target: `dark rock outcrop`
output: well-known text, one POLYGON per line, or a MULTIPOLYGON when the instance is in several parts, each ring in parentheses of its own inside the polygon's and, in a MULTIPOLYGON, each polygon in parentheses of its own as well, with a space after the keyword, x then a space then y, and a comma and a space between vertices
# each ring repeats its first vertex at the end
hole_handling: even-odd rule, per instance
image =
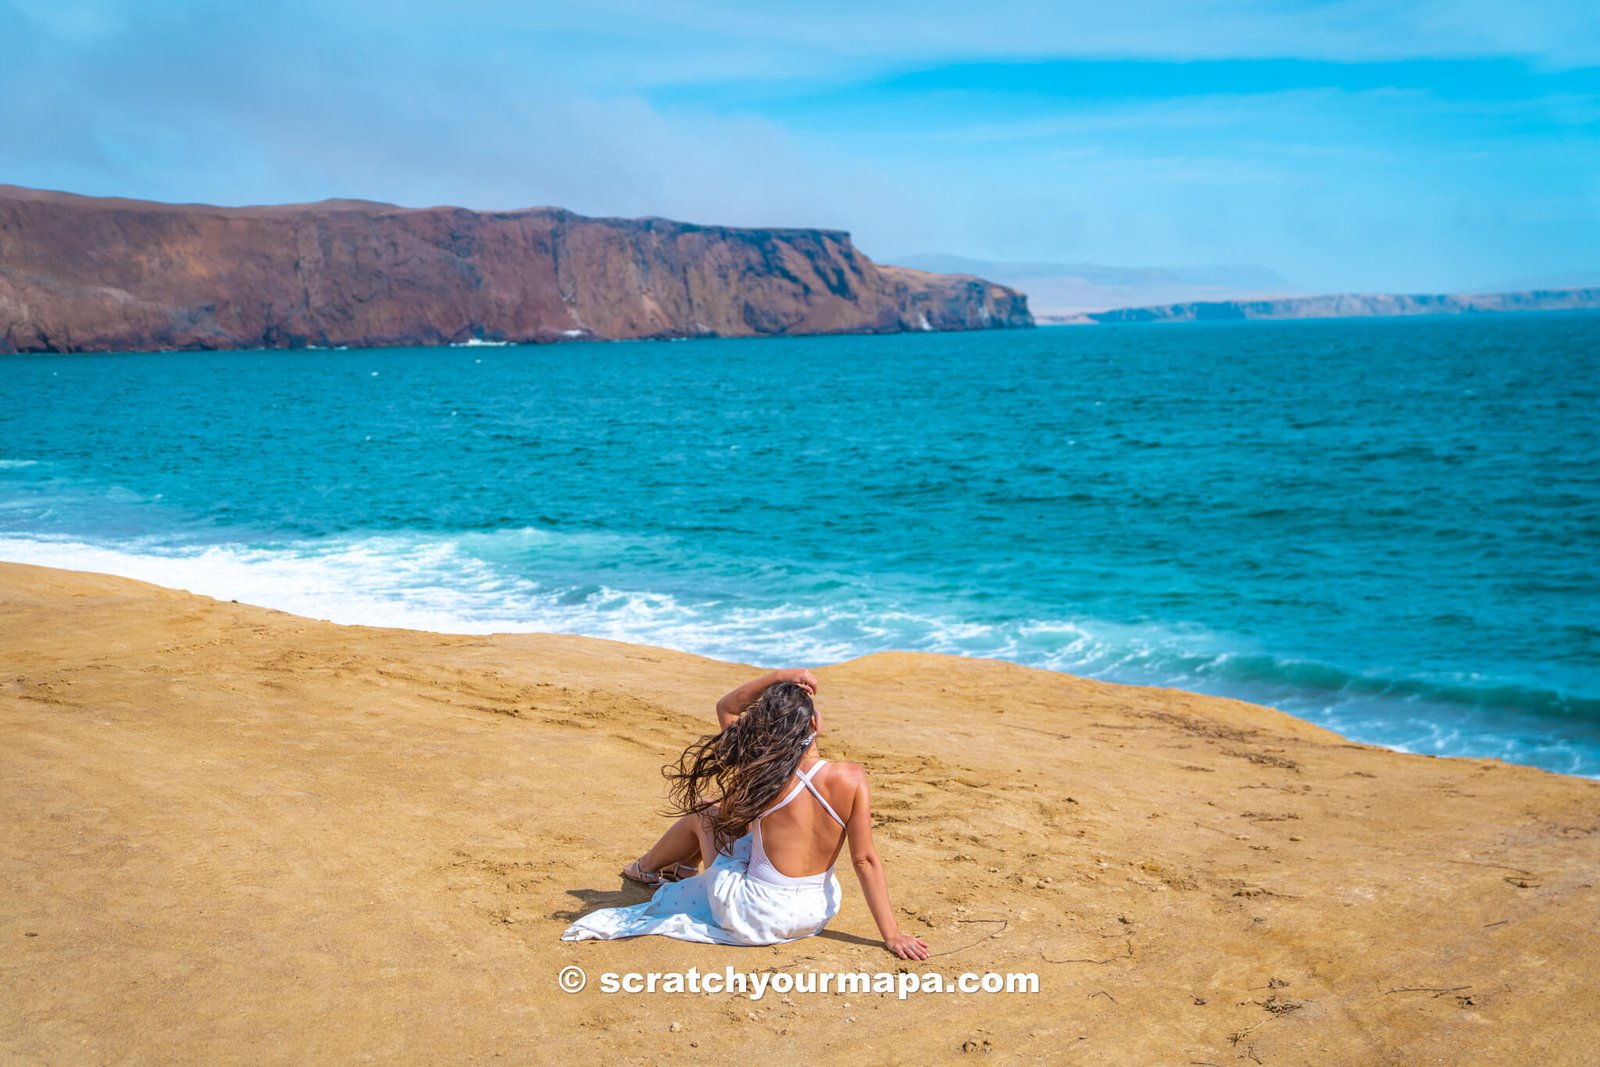
POLYGON ((890 332, 1032 326, 1025 295, 981 279, 876 265, 841 231, 700 226, 657 219, 596 219, 548 208, 491 213, 452 208, 409 209, 358 200, 241 209, 99 198, 0 186, 0 351, 79 351, 431 344, 464 342, 890 332))

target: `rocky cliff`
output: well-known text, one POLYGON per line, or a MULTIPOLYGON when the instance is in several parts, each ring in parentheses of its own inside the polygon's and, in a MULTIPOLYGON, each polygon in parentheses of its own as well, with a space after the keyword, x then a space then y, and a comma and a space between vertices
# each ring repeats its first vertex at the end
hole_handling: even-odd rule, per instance
POLYGON ((361 200, 239 209, 97 198, 0 186, 0 352, 431 344, 485 340, 518 341, 949 330, 1032 326, 1024 295, 974 277, 935 274, 874 264, 840 231, 699 226, 658 219, 597 219, 549 208, 478 213, 457 208, 408 209, 361 200))
POLYGON ((1600 288, 1572 288, 1505 293, 1467 294, 1340 294, 1270 299, 1200 302, 1129 308, 1084 314, 1074 321, 1109 322, 1172 322, 1404 316, 1530 311, 1563 311, 1600 309, 1600 288))

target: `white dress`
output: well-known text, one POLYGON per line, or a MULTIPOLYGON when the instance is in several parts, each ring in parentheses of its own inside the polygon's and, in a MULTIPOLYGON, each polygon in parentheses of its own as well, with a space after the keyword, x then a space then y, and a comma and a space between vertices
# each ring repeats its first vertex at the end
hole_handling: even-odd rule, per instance
POLYGON ((752 831, 734 842, 732 854, 719 854, 709 868, 693 878, 661 885, 649 901, 634 906, 602 909, 578 919, 562 934, 564 940, 614 939, 656 934, 693 942, 735 945, 771 945, 819 934, 840 909, 840 886, 832 866, 822 874, 800 877, 785 876, 771 865, 761 842, 761 819, 787 805, 803 791, 809 791, 842 828, 845 824, 812 783, 811 778, 827 761, 818 761, 787 796, 754 820, 752 831))

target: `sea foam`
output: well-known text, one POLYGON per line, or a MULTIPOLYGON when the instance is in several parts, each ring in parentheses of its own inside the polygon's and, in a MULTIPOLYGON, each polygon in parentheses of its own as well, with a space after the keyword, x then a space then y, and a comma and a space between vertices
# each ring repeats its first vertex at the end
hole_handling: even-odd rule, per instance
POLYGON ((1570 739, 1541 736, 1538 716, 1516 711, 1518 700, 1587 717, 1598 710, 1552 693, 1357 675, 1330 665, 1239 651, 1242 639, 1192 626, 1131 625, 1090 618, 1026 619, 974 622, 967 613, 919 610, 866 595, 823 591, 809 598, 759 604, 603 584, 530 579, 493 560, 537 549, 559 559, 617 550, 622 540, 602 534, 558 535, 533 528, 451 536, 375 534, 264 545, 216 544, 175 547, 152 540, 111 545, 64 538, 0 537, 0 560, 113 574, 213 597, 260 605, 337 623, 461 634, 540 632, 577 634, 674 649, 738 662, 830 664, 878 651, 904 650, 1001 659, 1092 678, 1238 697, 1285 710, 1360 740, 1414 752, 1449 755, 1465 750, 1578 774, 1600 776, 1600 764, 1570 739))

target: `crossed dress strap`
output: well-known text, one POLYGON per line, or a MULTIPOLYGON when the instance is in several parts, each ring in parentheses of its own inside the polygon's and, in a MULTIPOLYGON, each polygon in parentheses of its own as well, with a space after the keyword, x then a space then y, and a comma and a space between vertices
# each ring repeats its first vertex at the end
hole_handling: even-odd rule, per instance
POLYGON ((809 791, 833 820, 843 828, 847 828, 847 824, 836 812, 813 783, 811 778, 829 761, 819 760, 809 771, 799 773, 800 782, 783 799, 762 813, 758 820, 782 808, 794 800, 802 790, 809 791))

